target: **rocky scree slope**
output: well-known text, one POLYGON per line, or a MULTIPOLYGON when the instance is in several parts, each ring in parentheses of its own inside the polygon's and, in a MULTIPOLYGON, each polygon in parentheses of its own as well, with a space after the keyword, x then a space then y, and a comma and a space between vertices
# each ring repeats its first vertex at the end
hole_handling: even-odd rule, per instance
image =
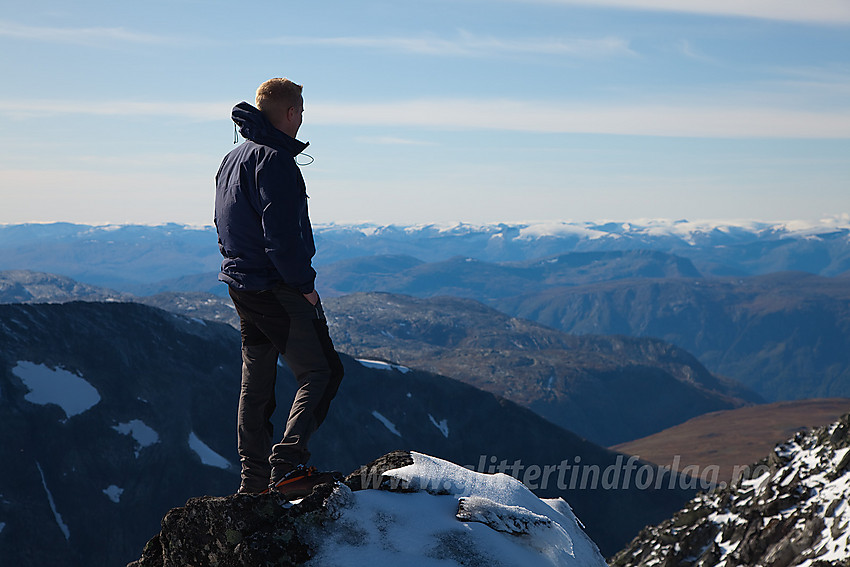
POLYGON ((753 466, 747 474, 730 487, 699 495, 670 519, 658 525, 646 528, 623 550, 610 561, 611 567, 666 566, 702 566, 825 567, 833 565, 850 565, 850 454, 850 413, 835 423, 795 437, 777 447, 769 456, 753 466))

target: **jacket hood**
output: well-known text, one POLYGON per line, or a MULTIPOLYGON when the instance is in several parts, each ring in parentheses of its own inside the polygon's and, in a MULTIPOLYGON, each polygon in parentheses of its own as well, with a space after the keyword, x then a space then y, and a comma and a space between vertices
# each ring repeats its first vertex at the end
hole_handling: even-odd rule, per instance
POLYGON ((233 107, 231 116, 243 138, 262 144, 285 150, 295 156, 304 150, 309 144, 300 141, 275 128, 269 120, 254 106, 244 101, 233 107))

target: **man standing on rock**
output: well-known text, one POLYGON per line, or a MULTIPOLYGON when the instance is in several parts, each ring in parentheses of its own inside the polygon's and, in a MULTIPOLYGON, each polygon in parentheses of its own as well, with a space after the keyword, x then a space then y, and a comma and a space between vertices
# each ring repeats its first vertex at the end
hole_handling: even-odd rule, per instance
POLYGON ((256 92, 256 108, 244 101, 232 109, 232 118, 246 141, 226 155, 216 176, 215 222, 223 261, 219 280, 226 282, 241 323, 242 377, 238 411, 238 450, 242 466, 240 493, 256 493, 304 479, 315 471, 307 468, 309 438, 323 421, 343 376, 343 367, 331 341, 321 303, 314 286, 315 272, 311 264, 315 248, 307 206, 306 185, 294 158, 308 146, 295 138, 302 122, 303 104, 302 87, 285 78, 274 78, 262 84, 256 92), (273 426, 270 419, 276 405, 275 396, 276 367, 279 355, 283 356, 299 383, 281 441, 272 447, 273 426))

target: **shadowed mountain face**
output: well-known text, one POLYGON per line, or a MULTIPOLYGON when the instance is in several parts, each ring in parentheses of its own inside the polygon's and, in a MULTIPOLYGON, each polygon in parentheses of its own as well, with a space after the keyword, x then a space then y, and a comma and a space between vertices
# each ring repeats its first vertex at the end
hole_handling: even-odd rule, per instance
POLYGON ((846 278, 828 278, 800 273, 783 273, 744 279, 688 280, 634 280, 546 290, 538 294, 502 300, 495 304, 503 311, 572 333, 617 334, 660 338, 688 350, 713 371, 738 380, 768 400, 798 399, 816 397, 850 397, 850 281, 846 278))
MULTIPOLYGON (((0 470, 0 556, 13 565, 117 565, 138 557, 144 542, 156 533, 164 512, 194 496, 231 494, 238 486, 238 459, 235 452, 235 417, 241 364, 238 332, 228 325, 190 319, 134 303, 76 303, 0 306, 0 470)), ((413 449, 493 473, 498 467, 535 485, 540 496, 565 496, 606 555, 620 548, 646 523, 660 521, 684 502, 694 486, 680 483, 642 490, 622 485, 607 489, 591 479, 569 486, 559 479, 565 461, 606 470, 623 457, 595 445, 502 398, 448 378, 391 365, 362 363, 343 355, 346 376, 329 416, 311 444, 316 466, 349 472, 392 449, 413 449), (539 473, 549 466, 545 488, 539 473)), ((296 384, 287 370, 281 366, 278 381, 278 407, 287 408, 296 384)), ((278 428, 286 421, 280 410, 273 419, 278 428)))
POLYGON ((73 303, 62 305, 0 305, 0 419, 4 425, 0 433, 0 515, 5 526, 0 536, 0 555, 12 565, 121 565, 155 528, 163 510, 178 504, 197 492, 220 494, 229 492, 237 481, 230 442, 218 428, 235 415, 232 398, 238 388, 233 375, 240 370, 238 360, 222 355, 221 344, 232 341, 233 331, 229 327, 206 325, 134 304, 73 303), (192 444, 214 464, 206 466, 192 444))
POLYGON ((657 340, 593 336, 574 337, 525 320, 511 318, 474 301, 446 297, 425 299, 386 294, 356 294, 325 300, 337 346, 355 356, 397 361, 409 366, 448 375, 528 407, 549 420, 598 443, 608 445, 647 435, 708 411, 738 407, 757 398, 732 384, 710 374, 689 353, 657 340))

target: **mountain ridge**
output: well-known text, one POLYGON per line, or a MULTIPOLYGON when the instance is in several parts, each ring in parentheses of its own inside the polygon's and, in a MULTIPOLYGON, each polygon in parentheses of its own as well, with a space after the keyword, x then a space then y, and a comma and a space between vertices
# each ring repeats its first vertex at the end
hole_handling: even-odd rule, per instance
POLYGON ((711 567, 724 565, 785 567, 798 566, 812 567, 845 566, 850 562, 850 533, 847 529, 850 513, 847 497, 850 480, 850 413, 833 423, 810 432, 802 432, 778 446, 766 457, 753 465, 737 483, 715 491, 699 494, 671 518, 655 526, 647 526, 628 546, 609 561, 611 567, 648 567, 652 565, 696 565, 711 567))
POLYGON ((550 421, 606 446, 615 443, 610 440, 640 437, 640 432, 660 429, 707 411, 737 407, 759 399, 729 382, 713 376, 691 355, 666 343, 649 339, 635 340, 627 337, 567 335, 529 321, 512 318, 475 301, 449 297, 421 298, 372 292, 324 300, 338 347, 359 357, 379 358, 451 376, 529 407, 550 421), (616 414, 617 421, 604 418, 616 414))
POLYGON ((849 397, 850 353, 850 287, 846 278, 829 278, 803 272, 785 272, 743 278, 622 280, 597 283, 593 285, 551 288, 536 294, 498 300, 494 305, 502 311, 572 333, 615 334, 658 337, 690 351, 713 371, 739 380, 770 401, 817 397, 849 397))

